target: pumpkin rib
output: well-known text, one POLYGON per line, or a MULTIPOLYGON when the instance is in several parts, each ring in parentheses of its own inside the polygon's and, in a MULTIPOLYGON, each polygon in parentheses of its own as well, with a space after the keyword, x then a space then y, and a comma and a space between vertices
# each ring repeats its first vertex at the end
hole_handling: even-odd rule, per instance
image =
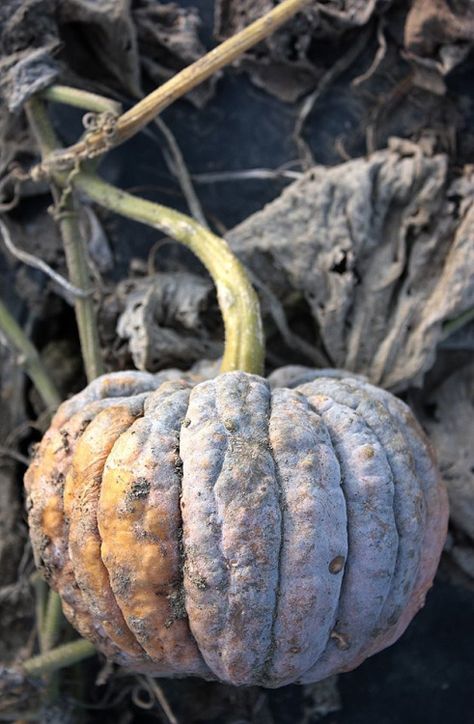
POLYGON ((152 391, 156 388, 158 375, 140 371, 119 371, 101 375, 86 386, 83 390, 61 404, 53 418, 52 425, 60 427, 66 419, 71 417, 77 412, 92 403, 103 400, 127 398, 152 391))
POLYGON ((222 512, 223 552, 229 566, 229 583, 225 598, 225 624, 221 646, 224 679, 233 684, 248 685, 262 677, 272 644, 272 622, 277 603, 279 580, 279 557, 282 513, 279 502, 279 483, 269 442, 269 419, 271 408, 271 392, 267 381, 257 376, 236 372, 215 378, 217 411, 224 423, 229 437, 228 452, 220 475, 215 484, 215 493, 222 512))
POLYGON ((261 673, 270 641, 271 616, 275 599, 277 550, 279 542, 276 531, 279 520, 276 496, 273 461, 268 448, 268 408, 270 391, 265 379, 239 372, 232 372, 197 386, 192 392, 188 411, 189 425, 183 428, 181 436, 181 456, 183 460, 183 537, 186 559, 184 583, 186 595, 185 599, 191 628, 205 660, 217 677, 232 684, 241 685, 256 681, 261 673), (220 450, 219 470, 215 470, 216 444, 220 450), (191 487, 192 475, 200 487, 191 487), (201 502, 207 489, 206 502, 201 502), (212 496, 212 507, 207 505, 212 496))
MULTIPOLYGON (((78 440, 97 413, 112 404, 111 400, 103 399, 90 404, 70 416, 57 414, 55 419, 63 422, 61 427, 51 426, 40 445, 34 462, 27 473, 25 482, 29 500, 29 521, 34 549, 42 555, 50 584, 61 596, 64 613, 73 626, 86 638, 90 639, 108 655, 119 663, 126 664, 123 652, 112 642, 92 615, 77 584, 68 550, 69 524, 65 497, 66 483, 75 446, 78 440), (43 522, 44 504, 47 504, 49 517, 55 519, 55 531, 43 522), (42 540, 49 539, 49 545, 38 544, 37 536, 42 540), (52 482, 58 488, 52 494, 48 493, 52 482)), ((58 409, 59 414, 67 402, 58 409)))
POLYGON ((276 458, 271 435, 271 423, 273 412, 274 398, 267 382, 269 390, 268 419, 267 433, 268 445, 273 462, 279 514, 279 532, 280 536, 278 548, 278 553, 276 569, 276 577, 275 600, 272 615, 270 635, 270 641, 265 658, 263 667, 259 677, 263 684, 271 681, 271 677, 270 673, 277 645, 276 634, 276 621, 280 605, 280 601, 282 584, 282 563, 285 538, 284 538, 286 518, 285 513, 285 508, 283 502, 283 483, 279 464, 276 458))
POLYGON ((227 573, 218 541, 221 535, 213 488, 222 467, 228 443, 224 428, 216 412, 215 389, 212 381, 207 381, 193 388, 190 395, 188 408, 179 439, 179 457, 182 463, 181 499, 180 499, 184 558, 183 571, 184 602, 192 635, 205 662, 215 675, 214 658, 210 658, 206 652, 213 647, 223 625, 216 619, 218 614, 220 591, 225 585, 227 573))
POLYGON ((272 391, 272 411, 269 425, 271 446, 282 484, 282 508, 284 512, 283 544, 278 608, 273 633, 276 644, 273 659, 267 663, 267 686, 281 686, 294 681, 313 665, 325 647, 332 627, 339 596, 347 550, 347 520, 344 496, 341 489, 341 472, 328 432, 320 416, 310 409, 308 401, 300 392, 286 389, 277 389, 272 391))
MULTIPOLYGON (((356 408, 364 417, 368 426, 372 429, 384 448, 395 482, 394 508, 401 542, 391 590, 377 627, 379 630, 373 638, 378 639, 381 631, 385 634, 395 624, 411 597, 420 564, 422 541, 420 535, 424 530, 426 519, 426 508, 423 491, 414 469, 415 461, 407 437, 399 423, 389 413, 381 402, 373 399, 373 395, 359 389, 349 380, 342 380, 339 386, 352 396, 353 401, 350 405, 352 409, 356 408), (397 591, 401 591, 401 596, 397 596, 397 591)), ((333 394, 339 395, 336 389, 333 394)))
POLYGON ((78 442, 71 462, 70 485, 74 487, 69 532, 69 553, 78 585, 81 590, 94 618, 99 621, 110 639, 129 656, 140 659, 144 654, 143 650, 127 627, 111 589, 107 571, 100 556, 101 541, 97 523, 97 505, 99 497, 103 471, 108 456, 122 434, 143 411, 143 399, 131 397, 121 404, 108 407, 101 411, 90 424, 78 442))
POLYGON ((28 471, 27 489, 30 502, 29 519, 33 548, 42 559, 42 567, 50 584, 61 596, 63 609, 67 618, 84 637, 88 638, 101 647, 110 656, 120 655, 120 651, 112 645, 110 641, 95 628, 93 620, 76 583, 67 548, 67 522, 64 515, 63 504, 63 495, 65 480, 72 455, 72 448, 77 437, 81 435, 88 417, 87 413, 81 411, 65 422, 60 429, 51 427, 41 444, 35 463, 28 471), (51 482, 56 486, 52 495, 48 492, 51 482), (53 528, 47 519, 55 521, 53 528))
MULTIPOLYGON (((389 592, 373 630, 356 655, 356 659, 350 665, 351 670, 368 657, 367 650, 374 652, 374 640, 378 640, 381 630, 384 634, 395 624, 401 610, 409 601, 418 569, 420 557, 420 542, 419 531, 423 529, 425 515, 422 509, 421 519, 417 520, 414 534, 410 529, 410 523, 406 523, 408 510, 415 518, 417 514, 414 491, 419 488, 418 479, 405 460, 406 454, 406 440, 399 428, 380 402, 374 400, 355 386, 350 386, 350 379, 337 381, 329 379, 315 381, 319 391, 330 395, 335 401, 362 416, 368 428, 372 431, 385 453, 394 481, 394 506, 395 522, 399 539, 396 562, 389 592), (397 597, 396 593, 403 583, 409 585, 408 576, 411 580, 411 586, 402 592, 402 601, 397 597), (396 455, 396 446, 402 457, 396 455)), ((384 648, 383 637, 377 650, 384 648)))
POLYGON ((313 408, 321 415, 328 429, 342 472, 342 487, 346 499, 348 526, 348 538, 349 552, 341 589, 341 594, 334 624, 326 649, 313 666, 304 676, 306 680, 314 680, 315 674, 321 679, 348 664, 370 633, 374 618, 378 615, 388 594, 395 564, 398 539, 393 511, 393 482, 384 451, 360 416, 337 403, 326 394, 321 394, 314 382, 300 388, 313 408))
MULTIPOLYGON (((419 571, 410 603, 393 629, 391 635, 385 639, 385 646, 391 645, 403 634, 413 617, 424 604, 426 594, 432 584, 446 536, 449 516, 447 494, 436 467, 434 456, 429 440, 408 407, 402 400, 379 388, 370 386, 366 383, 362 383, 363 388, 368 389, 384 405, 387 410, 398 422, 406 437, 407 442, 412 452, 418 477, 424 494, 427 511, 426 525, 423 538, 419 571)), ((369 654, 376 653, 376 641, 373 649, 369 654)))
POLYGON ((181 521, 179 501, 181 491, 179 470, 180 463, 177 453, 180 424, 186 413, 190 390, 190 384, 181 381, 162 385, 146 399, 143 415, 120 437, 120 450, 117 445, 108 457, 103 477, 97 517, 102 540, 101 556, 109 574, 110 583, 118 605, 130 629, 154 663, 154 674, 205 675, 209 674, 190 631, 182 600, 182 566, 179 544, 181 521))

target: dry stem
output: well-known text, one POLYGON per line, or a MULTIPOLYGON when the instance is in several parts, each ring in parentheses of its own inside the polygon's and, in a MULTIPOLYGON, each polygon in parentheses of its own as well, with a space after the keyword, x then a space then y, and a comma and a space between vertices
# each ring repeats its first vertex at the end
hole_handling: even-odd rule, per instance
POLYGON ((273 33, 290 18, 311 2, 311 0, 282 0, 274 9, 239 32, 181 71, 136 104, 117 119, 112 135, 109 128, 99 128, 89 133, 75 144, 54 154, 43 166, 47 166, 51 170, 63 171, 74 166, 77 161, 95 157, 124 142, 142 129, 154 118, 168 106, 221 69, 235 60, 250 48, 273 33))

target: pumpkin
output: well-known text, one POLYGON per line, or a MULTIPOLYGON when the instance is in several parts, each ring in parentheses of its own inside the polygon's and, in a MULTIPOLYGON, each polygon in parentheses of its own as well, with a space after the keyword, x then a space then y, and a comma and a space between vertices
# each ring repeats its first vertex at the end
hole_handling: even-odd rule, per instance
POLYGON ((195 675, 236 685, 276 687, 295 682, 314 682, 340 671, 347 671, 396 640, 419 609, 432 582, 446 533, 447 501, 428 442, 406 404, 359 378, 317 376, 293 388, 272 386, 266 378, 244 372, 227 372, 205 381, 134 372, 103 375, 59 408, 26 475, 30 529, 36 559, 52 587, 60 593, 65 614, 78 631, 111 659, 131 669, 161 676, 195 675))

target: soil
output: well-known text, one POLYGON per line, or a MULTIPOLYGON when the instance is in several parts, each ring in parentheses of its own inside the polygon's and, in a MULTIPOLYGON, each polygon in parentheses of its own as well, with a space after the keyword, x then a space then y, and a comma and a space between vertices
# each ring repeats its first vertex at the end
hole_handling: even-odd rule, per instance
MULTIPOLYGON (((261 210, 310 167, 326 171, 351 159, 366 159, 375 152, 387 149, 392 136, 419 146, 429 156, 444 155, 447 167, 443 188, 457 181, 474 161, 474 32, 468 31, 473 18, 458 22, 469 3, 392 1, 369 3, 373 10, 363 22, 315 12, 304 31, 297 25, 275 42, 262 46, 191 99, 177 102, 162 114, 180 147, 208 221, 222 235, 261 210), (304 97, 316 88, 320 88, 300 133, 294 137, 304 97), (299 50, 294 64, 288 47, 299 50), (443 22, 432 20, 434 6, 443 22)), ((243 690, 191 680, 157 682, 179 723, 257 723, 398 724, 474 722, 472 684, 474 673, 474 578, 472 525, 455 516, 439 573, 426 605, 399 642, 350 673, 312 687, 286 687, 277 691, 243 690)), ((169 326, 171 342, 158 355, 166 367, 186 367, 211 349, 210 356, 219 354, 222 330, 202 267, 189 253, 152 230, 92 209, 96 232, 90 252, 104 282, 105 313, 100 313, 103 350, 109 370, 133 365, 133 361, 159 368, 153 348, 153 319, 169 326), (115 330, 125 307, 123 283, 142 289, 155 274, 186 279, 197 301, 186 310, 194 328, 192 353, 188 359, 182 350, 188 329, 169 298, 164 309, 161 294, 146 295, 161 305, 151 312, 145 352, 129 347, 129 337, 115 330)), ((35 652, 35 593, 30 581, 34 568, 27 535, 22 487, 25 464, 47 423, 40 398, 21 372, 21 361, 2 344, 0 351, 2 417, 0 426, 0 663, 10 664, 35 652)), ((37 345, 64 397, 80 389, 85 383, 70 297, 40 272, 23 266, 0 246, 0 286, 2 299, 37 345)), ((0 713, 36 709, 41 721, 171 721, 143 678, 102 668, 105 662, 94 659, 62 675, 60 698, 54 710, 40 711, 36 688, 24 685, 1 701, 0 713)), ((456 399, 456 384, 465 385, 474 345, 473 321, 449 335, 435 338, 428 362, 415 380, 405 379, 397 392, 414 407, 428 431, 435 430, 439 454, 447 449, 444 471, 451 465, 453 449, 463 449, 462 494, 474 505, 474 469, 467 464, 468 387, 461 393, 466 424, 454 426, 450 400, 456 399)), ((114 184, 187 212, 179 183, 170 170, 164 136, 151 124, 147 130, 110 154, 101 165, 101 174, 114 184)), ((268 371, 283 364, 332 364, 322 336, 317 333, 310 303, 296 283, 280 299, 288 327, 306 344, 295 344, 283 333, 270 298, 262 292, 268 348, 268 371)), ((5 217, 16 243, 65 273, 64 254, 47 209, 51 201, 46 187, 25 188, 20 204, 5 217)), ((213 5, 206 0, 178 1, 179 8, 197 7, 202 23, 197 41, 195 19, 188 26, 190 47, 183 46, 179 23, 173 14, 178 39, 169 52, 147 56, 140 82, 146 91, 213 43, 213 5)), ((56 106, 54 122, 65 143, 73 142, 82 131, 81 112, 56 106)), ((22 161, 31 158, 31 144, 19 119, 3 138, 17 139, 7 152, 22 161)), ((100 77, 101 89, 131 102, 137 61, 127 59, 127 87, 100 77)), ((219 35, 234 31, 242 2, 221 1, 219 35)), ((273 292, 267 269, 269 257, 250 256, 253 275, 273 292)), ((151 44, 146 2, 135 2, 141 9, 141 58, 151 44)), ((469 196, 464 188, 453 201, 456 223, 462 217, 458 200, 469 196)), ((85 77, 80 61, 70 66, 76 80, 85 77)), ((60 37, 67 39, 76 17, 60 37)), ((88 65, 88 88, 95 83, 88 65)), ((75 634, 64 627, 64 641, 75 634)), ((474 280, 466 274, 471 296, 474 280)), ((339 7, 347 3, 329 2, 320 4, 339 7)), ((68 53, 61 54, 61 63, 68 63, 68 53)), ((356 372, 370 373, 359 365, 356 372)))

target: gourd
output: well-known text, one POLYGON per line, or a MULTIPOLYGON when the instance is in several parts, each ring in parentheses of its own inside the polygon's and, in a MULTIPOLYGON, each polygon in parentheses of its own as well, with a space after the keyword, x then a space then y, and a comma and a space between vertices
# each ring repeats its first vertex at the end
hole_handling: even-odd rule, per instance
POLYGON ((447 500, 428 441, 406 405, 390 394, 344 372, 283 372, 263 378, 263 339, 258 300, 243 269, 223 240, 182 214, 118 190, 84 171, 74 177, 74 184, 106 208, 165 231, 194 251, 213 277, 225 327, 225 345, 221 374, 206 380, 170 371, 156 375, 134 371, 105 374, 60 406, 25 476, 29 522, 36 563, 61 597, 64 613, 81 635, 112 660, 133 670, 159 676, 196 676, 237 685, 281 686, 293 682, 314 682, 338 671, 346 671, 399 638, 422 603, 434 576, 447 528, 447 500))
POLYGON ((446 532, 448 502, 428 442, 407 406, 391 394, 343 373, 337 378, 313 374, 295 388, 271 386, 271 379, 235 370, 201 382, 139 372, 112 373, 99 378, 59 408, 26 475, 30 531, 37 562, 62 600, 64 613, 80 633, 113 660, 133 670, 163 676, 195 675, 236 685, 278 686, 317 681, 335 672, 351 670, 369 656, 396 641, 422 604, 433 579, 446 532))

